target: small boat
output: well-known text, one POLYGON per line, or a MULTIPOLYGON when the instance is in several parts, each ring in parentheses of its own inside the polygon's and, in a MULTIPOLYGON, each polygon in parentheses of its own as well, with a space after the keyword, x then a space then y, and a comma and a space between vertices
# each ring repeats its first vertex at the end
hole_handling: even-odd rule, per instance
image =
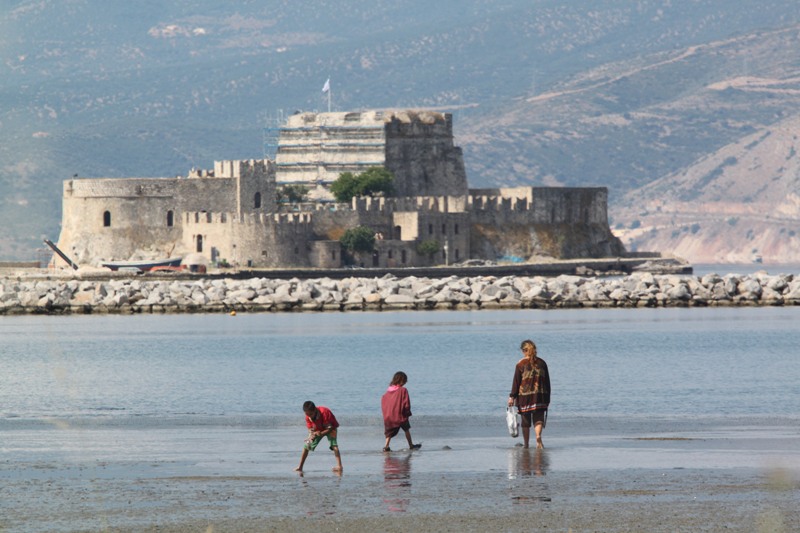
POLYGON ((121 261, 105 262, 101 263, 103 267, 106 267, 114 271, 122 270, 127 271, 149 271, 157 267, 177 267, 181 264, 182 258, 178 257, 176 258, 172 258, 156 260, 126 261, 121 261))

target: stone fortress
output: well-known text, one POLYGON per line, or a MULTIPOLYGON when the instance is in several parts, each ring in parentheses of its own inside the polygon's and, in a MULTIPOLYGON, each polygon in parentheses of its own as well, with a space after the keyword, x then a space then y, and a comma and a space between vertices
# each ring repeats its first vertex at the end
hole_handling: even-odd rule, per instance
POLYGON ((493 189, 469 189, 461 149, 454 145, 451 114, 420 110, 359 112, 299 113, 291 116, 279 130, 275 160, 216 161, 213 170, 192 170, 185 176, 170 178, 131 178, 71 179, 64 181, 62 228, 57 246, 78 264, 100 265, 104 261, 154 259, 179 256, 201 257, 207 262, 254 268, 338 268, 344 266, 340 239, 348 228, 368 226, 376 235, 374 252, 356 257, 359 267, 411 267, 461 263, 469 259, 529 259, 543 256, 559 259, 618 257, 626 252, 607 224, 607 188, 570 188, 524 187, 493 189), (395 175, 394 197, 358 197, 349 204, 334 203, 327 187, 343 172, 360 173, 373 166, 384 167, 395 175), (309 188, 309 202, 280 205, 276 199, 279 186, 299 184, 309 188), (439 250, 432 254, 418 252, 419 243, 434 240, 439 250))

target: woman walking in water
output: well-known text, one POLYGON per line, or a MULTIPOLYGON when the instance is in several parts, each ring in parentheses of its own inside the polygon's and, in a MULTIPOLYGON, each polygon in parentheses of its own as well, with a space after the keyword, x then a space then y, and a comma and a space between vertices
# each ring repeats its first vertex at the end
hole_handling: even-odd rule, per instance
POLYGON ((541 433, 546 425, 547 411, 550 401, 550 381, 548 369, 546 362, 537 356, 536 346, 532 340, 524 340, 520 346, 524 357, 516 364, 511 391, 508 402, 509 407, 516 403, 521 417, 524 448, 529 448, 530 427, 534 426, 537 449, 543 448, 541 433))

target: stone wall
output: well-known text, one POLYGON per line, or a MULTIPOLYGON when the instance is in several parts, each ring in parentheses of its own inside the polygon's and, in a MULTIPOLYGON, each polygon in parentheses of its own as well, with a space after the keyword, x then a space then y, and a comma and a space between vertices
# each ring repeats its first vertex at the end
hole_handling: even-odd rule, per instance
POLYGON ((259 214, 253 213, 237 216, 227 213, 194 212, 184 214, 182 243, 184 248, 194 253, 199 253, 209 261, 224 260, 231 264, 246 267, 273 268, 282 266, 295 267, 312 267, 312 251, 313 231, 310 214, 259 214))
POLYGON ((609 279, 564 275, 552 278, 537 276, 452 276, 443 279, 418 277, 397 277, 389 275, 380 278, 352 277, 336 280, 328 278, 302 280, 252 278, 243 280, 223 279, 168 280, 124 279, 100 280, 34 280, 0 279, 0 315, 9 314, 115 313, 119 314, 154 313, 303 311, 422 310, 438 309, 445 310, 592 308, 743 306, 800 306, 800 279, 791 274, 770 275, 759 273, 744 276, 711 274, 701 277, 638 273, 609 279))
MULTIPOLYGON (((274 172, 274 164, 266 161, 216 161, 214 171, 194 170, 186 177, 166 178, 124 178, 73 179, 64 182, 62 206, 62 228, 58 243, 59 248, 77 263, 99 265, 102 261, 165 257, 169 255, 183 255, 192 251, 194 246, 185 247, 182 232, 182 213, 203 211, 232 213, 236 215, 247 213, 267 213, 276 211, 274 172), (255 199, 257 193, 260 199, 260 206, 256 208, 255 199)), ((56 264, 64 264, 62 259, 55 257, 56 264)))

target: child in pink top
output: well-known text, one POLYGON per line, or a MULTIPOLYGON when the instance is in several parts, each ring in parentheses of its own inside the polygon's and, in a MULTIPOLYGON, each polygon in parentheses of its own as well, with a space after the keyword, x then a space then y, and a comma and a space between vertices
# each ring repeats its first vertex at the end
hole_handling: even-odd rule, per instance
POLYGON ((392 438, 398 434, 401 428, 404 432, 411 450, 419 449, 422 444, 413 444, 412 438, 410 434, 410 428, 409 417, 412 416, 408 391, 404 386, 407 382, 407 375, 400 371, 395 373, 391 382, 386 392, 382 397, 381 404, 384 422, 386 439, 383 451, 387 452, 391 451, 389 446, 392 438))

